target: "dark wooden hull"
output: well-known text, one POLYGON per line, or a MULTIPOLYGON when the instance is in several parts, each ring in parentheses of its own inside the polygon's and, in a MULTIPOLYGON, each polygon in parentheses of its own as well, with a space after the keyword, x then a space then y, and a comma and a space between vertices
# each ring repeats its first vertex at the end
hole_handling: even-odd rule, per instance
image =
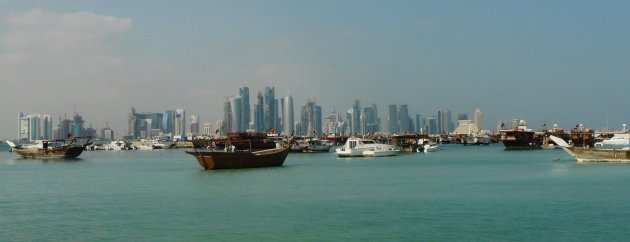
POLYGON ((290 150, 290 146, 286 146, 282 148, 277 148, 253 152, 245 151, 236 151, 232 152, 218 151, 186 151, 186 153, 194 156, 198 162, 200 166, 206 170, 217 169, 231 169, 254 168, 267 167, 282 166, 290 150))
POLYGON ((504 145, 506 150, 527 150, 542 149, 542 137, 537 135, 532 131, 507 131, 501 139, 501 141, 504 145))
POLYGON ((14 149, 15 153, 22 157, 29 158, 76 158, 81 155, 86 146, 72 146, 61 147, 50 149, 32 149, 28 148, 22 149, 18 148, 14 149))

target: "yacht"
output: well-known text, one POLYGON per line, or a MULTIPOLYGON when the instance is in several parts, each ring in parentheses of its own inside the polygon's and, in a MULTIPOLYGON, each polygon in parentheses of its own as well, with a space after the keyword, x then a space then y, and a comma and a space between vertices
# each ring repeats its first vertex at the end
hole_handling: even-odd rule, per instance
POLYGON ((351 137, 346 142, 342 147, 336 149, 336 152, 339 157, 359 157, 368 155, 383 156, 388 153, 391 153, 395 148, 394 146, 386 144, 380 144, 375 142, 374 140, 351 137), (366 151, 373 151, 371 152, 363 153, 366 151))

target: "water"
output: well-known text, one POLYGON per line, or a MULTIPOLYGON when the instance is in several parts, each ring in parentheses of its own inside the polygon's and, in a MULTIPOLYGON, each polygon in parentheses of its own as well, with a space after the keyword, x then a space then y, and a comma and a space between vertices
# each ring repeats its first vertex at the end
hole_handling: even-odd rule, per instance
POLYGON ((113 240, 172 241, 177 240, 262 241, 408 241, 428 240, 471 241, 542 240, 559 241, 626 240, 630 235, 630 191, 630 164, 578 164, 560 150, 508 152, 500 145, 485 147, 444 146, 441 150, 428 154, 404 154, 396 157, 339 159, 333 153, 317 154, 290 154, 283 167, 241 170, 203 171, 192 157, 179 150, 133 151, 103 151, 85 152, 79 160, 61 161, 48 161, 16 158, 3 144, 0 148, 0 241, 60 241, 113 240))

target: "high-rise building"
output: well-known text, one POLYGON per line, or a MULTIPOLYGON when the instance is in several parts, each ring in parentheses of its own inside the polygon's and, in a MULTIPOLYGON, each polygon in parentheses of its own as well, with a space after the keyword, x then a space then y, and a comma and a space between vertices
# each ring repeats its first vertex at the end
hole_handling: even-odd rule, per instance
POLYGON ((224 104, 224 110, 223 108, 224 113, 221 128, 222 133, 224 133, 233 132, 232 127, 233 122, 233 118, 232 109, 230 101, 226 101, 224 104))
POLYGON ((459 114, 458 115, 458 119, 457 117, 458 122, 460 120, 468 120, 468 114, 461 113, 459 114))
POLYGON ((46 140, 50 140, 53 139, 52 132, 53 127, 52 126, 52 119, 51 115, 45 114, 41 116, 42 120, 41 119, 42 129, 42 139, 46 140))
POLYGON ((427 120, 428 124, 428 134, 436 134, 440 133, 438 129, 438 121, 435 116, 431 115, 427 120))
POLYGON ((399 109, 398 114, 399 132, 402 133, 410 132, 412 131, 411 126, 411 120, 409 116, 408 108, 406 104, 402 104, 404 105, 400 105, 399 109))
POLYGON ((186 136, 186 117, 185 110, 183 109, 176 109, 175 126, 175 130, 173 135, 174 139, 175 137, 181 139, 186 136))
POLYGON ((27 116, 29 121, 29 131, 28 129, 29 135, 29 141, 32 141, 41 139, 40 135, 41 133, 41 116, 38 114, 31 114, 27 116))
POLYGON ((474 113, 473 120, 473 121, 478 127, 481 131, 483 128, 483 115, 479 108, 477 108, 474 113))
POLYGON ((361 115, 360 110, 360 100, 354 100, 353 105, 350 112, 351 115, 349 121, 350 119, 350 126, 351 124, 350 130, 353 135, 362 135, 363 133, 361 129, 360 130, 361 125, 360 118, 361 115))
POLYGON ((314 101, 308 101, 306 105, 302 107, 301 117, 302 131, 302 135, 311 136, 321 135, 321 107, 317 106, 314 101))
POLYGON ((192 114, 194 115, 191 115, 191 121, 190 132, 191 132, 193 136, 195 136, 199 135, 199 118, 196 114, 192 114))
POLYGON ((291 96, 287 95, 282 100, 281 107, 282 105, 282 123, 283 131, 284 135, 289 136, 293 134, 294 135, 295 133, 293 129, 294 127, 294 113, 293 100, 291 96))
POLYGON ((204 122, 203 131, 203 135, 207 136, 211 136, 213 133, 212 126, 210 122, 206 122, 205 124, 204 122))
POLYGON ((277 101, 275 98, 275 87, 265 87, 264 96, 263 94, 264 102, 263 110, 264 124, 264 131, 268 132, 273 130, 277 128, 276 124, 276 120, 278 116, 276 106, 277 108, 277 101))
POLYGON ((323 122, 324 122, 322 130, 322 132, 330 135, 334 135, 336 136, 341 135, 345 133, 345 129, 341 120, 341 116, 335 112, 333 108, 333 112, 326 117, 323 122))
POLYGON ((259 91, 257 95, 257 104, 255 105, 254 114, 254 128, 256 132, 263 132, 264 130, 264 98, 262 94, 263 93, 259 91))
MULTIPOLYGON (((147 112, 143 113, 137 112, 133 106, 129 114, 128 123, 128 137, 133 138, 151 138, 152 135, 158 134, 162 132, 164 123, 163 121, 164 113, 155 113, 147 112)), ((73 130, 77 128, 73 123, 73 130)))
POLYGON ((372 105, 364 108, 364 124, 365 122, 364 129, 364 133, 373 134, 380 131, 380 124, 378 116, 378 112, 376 104, 373 103, 372 105))
POLYGON ((241 96, 234 96, 230 98, 231 118, 231 132, 244 132, 245 130, 243 126, 242 128, 243 123, 242 116, 243 112, 242 111, 242 100, 241 96))
POLYGON ((240 126, 239 130, 244 131, 246 131, 249 127, 250 121, 251 123, 251 113, 249 97, 249 88, 247 87, 241 87, 239 90, 239 95, 241 98, 241 119, 240 126))
POLYGON ((83 135, 83 129, 84 121, 81 115, 75 113, 73 117, 72 124, 72 135, 76 137, 84 136, 83 135))
POLYGON ((390 132, 392 134, 398 133, 399 132, 398 119, 398 113, 397 106, 395 105, 389 105, 388 112, 388 132, 390 132))
POLYGON ((29 132, 30 128, 29 122, 29 118, 24 116, 22 113, 19 113, 18 116, 19 120, 19 124, 18 141, 21 142, 29 142, 30 140, 29 132))

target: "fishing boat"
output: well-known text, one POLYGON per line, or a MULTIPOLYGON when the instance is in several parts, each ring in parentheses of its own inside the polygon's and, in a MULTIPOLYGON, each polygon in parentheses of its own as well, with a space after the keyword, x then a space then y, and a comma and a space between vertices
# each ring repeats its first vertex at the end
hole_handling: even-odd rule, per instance
POLYGON ((575 158, 579 162, 630 162, 630 147, 625 147, 621 149, 602 149, 586 147, 575 147, 570 145, 562 139, 553 135, 549 137, 564 150, 570 155, 575 158))
MULTIPOLYGON (((279 146, 281 147, 255 151, 249 150, 245 151, 236 149, 227 143, 227 147, 222 150, 213 149, 209 150, 198 149, 196 148, 192 151, 186 151, 186 153, 194 156, 198 162, 200 166, 206 170, 219 169, 230 169, 253 168, 267 167, 282 166, 294 142, 293 139, 286 144, 279 146)), ((196 144, 195 147, 199 147, 196 144)))
POLYGON ((17 155, 26 158, 75 158, 81 155, 81 154, 90 143, 91 137, 74 137, 69 139, 49 140, 38 140, 31 144, 27 144, 17 145, 11 141, 7 140, 6 142, 17 155), (86 141, 82 144, 79 144, 79 141, 84 139, 86 141))

